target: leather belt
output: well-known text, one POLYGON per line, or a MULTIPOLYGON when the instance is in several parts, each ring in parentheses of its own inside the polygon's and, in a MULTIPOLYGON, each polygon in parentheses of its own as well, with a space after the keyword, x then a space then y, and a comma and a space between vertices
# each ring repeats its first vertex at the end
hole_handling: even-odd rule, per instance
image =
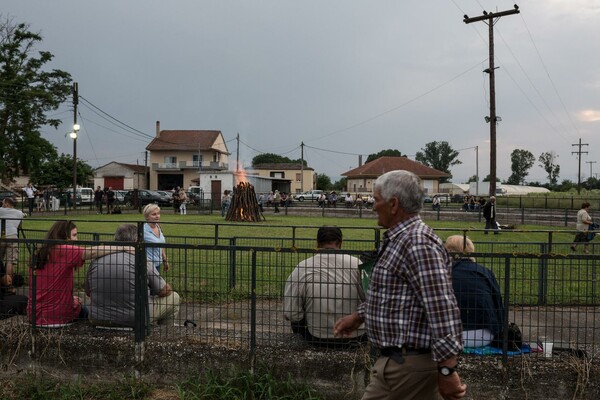
POLYGON ((421 355, 431 353, 431 348, 415 348, 406 346, 408 347, 389 347, 381 348, 380 351, 381 355, 388 357, 393 360, 399 364, 402 364, 404 361, 404 357, 407 356, 421 355))

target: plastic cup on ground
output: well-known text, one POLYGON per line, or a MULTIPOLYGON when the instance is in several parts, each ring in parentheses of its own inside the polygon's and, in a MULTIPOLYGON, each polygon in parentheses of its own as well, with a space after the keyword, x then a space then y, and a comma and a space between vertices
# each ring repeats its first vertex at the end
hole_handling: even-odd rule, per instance
POLYGON ((547 358, 551 358, 552 356, 553 347, 553 343, 551 342, 543 342, 542 344, 544 355, 547 358))

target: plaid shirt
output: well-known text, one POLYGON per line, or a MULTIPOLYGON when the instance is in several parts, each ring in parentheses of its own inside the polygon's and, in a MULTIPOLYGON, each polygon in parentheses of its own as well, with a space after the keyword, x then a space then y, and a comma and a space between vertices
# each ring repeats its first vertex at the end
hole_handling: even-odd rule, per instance
POLYGON ((462 349, 461 337, 462 333, 460 314, 452 287, 450 275, 451 260, 440 239, 431 228, 424 224, 419 216, 415 216, 391 228, 384 233, 384 243, 373 271, 366 301, 359 306, 357 310, 360 316, 365 322, 370 341, 380 348, 392 346, 422 348, 431 348, 433 361, 441 361, 459 353, 462 349))

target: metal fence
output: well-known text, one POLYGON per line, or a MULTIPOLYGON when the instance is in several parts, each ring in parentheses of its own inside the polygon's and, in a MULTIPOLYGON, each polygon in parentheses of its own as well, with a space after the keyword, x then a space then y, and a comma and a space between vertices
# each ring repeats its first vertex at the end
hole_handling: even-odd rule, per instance
MULTIPOLYGON (((180 296, 180 309, 172 325, 152 325, 148 318, 148 307, 145 254, 146 249, 159 246, 140 241, 135 244, 135 267, 136 275, 135 320, 130 329, 118 333, 136 346, 130 348, 132 359, 143 357, 143 343, 147 341, 184 341, 188 347, 212 343, 244 349, 252 360, 257 349, 271 346, 275 342, 290 340, 293 336, 289 322, 283 317, 284 284, 297 264, 308 258, 320 254, 336 254, 340 252, 323 252, 315 249, 314 237, 292 234, 288 237, 224 237, 217 234, 203 237, 169 237, 169 243, 163 245, 171 262, 171 270, 160 273, 180 296)), ((570 243, 557 243, 553 238, 553 232, 548 232, 549 241, 508 243, 494 241, 477 243, 478 252, 470 255, 494 272, 499 282, 506 311, 504 323, 515 322, 520 326, 526 341, 533 343, 550 339, 555 345, 592 353, 596 351, 600 333, 600 289, 598 285, 598 257, 594 255, 572 254, 569 249, 570 243)), ((343 253, 358 257, 376 249, 380 236, 379 229, 370 229, 372 238, 368 240, 355 240, 345 244, 343 253)), ((24 258, 32 248, 43 243, 41 232, 28 231, 28 239, 2 240, 18 244, 24 258)), ((79 245, 115 244, 106 234, 80 233, 79 245)), ((83 293, 87 267, 75 272, 73 290, 89 307, 91 300, 83 293)), ((62 329, 77 335, 97 336, 99 331, 89 322, 80 322, 62 329)), ((36 291, 35 276, 21 266, 20 272, 26 274, 26 286, 17 290, 31 297, 36 291)), ((28 317, 19 316, 1 320, 1 328, 12 325, 29 326, 28 317)), ((31 336, 45 335, 45 330, 32 325, 31 336)), ((290 227, 290 232, 298 232, 299 227, 290 227)), ((308 232, 318 227, 303 227, 308 232)), ((32 349, 31 354, 44 357, 32 349)))

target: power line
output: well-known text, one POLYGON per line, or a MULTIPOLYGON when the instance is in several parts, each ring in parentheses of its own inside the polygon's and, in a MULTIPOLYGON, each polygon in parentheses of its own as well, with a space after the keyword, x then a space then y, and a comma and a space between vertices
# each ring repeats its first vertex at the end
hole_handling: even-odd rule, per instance
POLYGON ((471 71, 479 66, 482 62, 478 62, 477 64, 462 72, 456 75, 452 78, 430 89, 425 92, 412 98, 397 106, 363 120, 354 124, 331 132, 316 138, 307 141, 313 142, 357 127, 365 124, 395 111, 408 105, 432 93, 457 79, 471 71))

